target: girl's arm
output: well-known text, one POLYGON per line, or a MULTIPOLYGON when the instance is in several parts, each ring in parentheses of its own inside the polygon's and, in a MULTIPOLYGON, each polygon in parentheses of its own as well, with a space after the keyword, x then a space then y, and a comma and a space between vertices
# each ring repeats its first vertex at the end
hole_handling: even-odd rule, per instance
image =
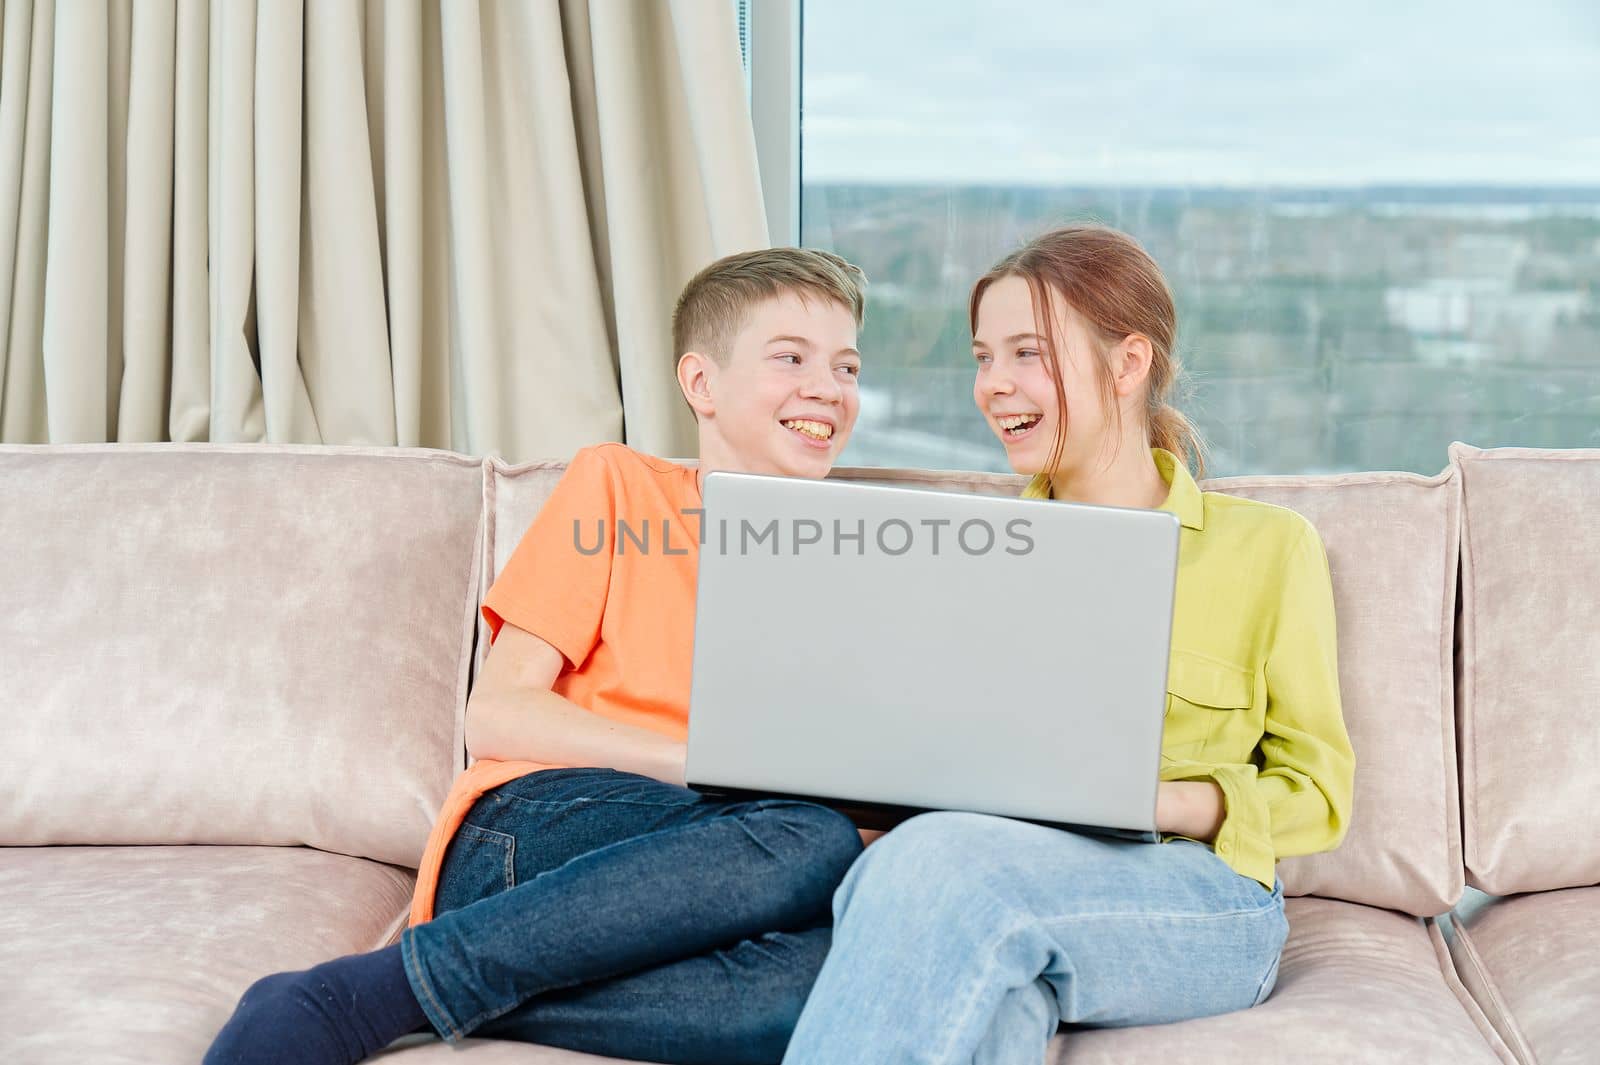
POLYGON ((1276 859, 1332 850, 1347 833, 1353 799, 1355 760, 1342 715, 1338 684, 1335 617, 1330 576, 1321 542, 1310 522, 1305 522, 1286 558, 1277 615, 1272 623, 1263 670, 1268 693, 1263 734, 1253 761, 1244 764, 1183 766, 1163 785, 1158 805, 1158 823, 1164 807, 1176 823, 1206 832, 1163 829, 1214 843, 1219 854, 1268 883, 1276 859), (1170 791, 1174 783, 1211 789, 1210 794, 1170 791))
POLYGON ((1330 576, 1322 542, 1308 521, 1287 561, 1279 614, 1264 669, 1268 693, 1264 734, 1259 744, 1260 769, 1252 785, 1252 798, 1264 807, 1270 839, 1277 858, 1335 849, 1347 832, 1353 800, 1355 759, 1343 718, 1338 685, 1335 614, 1330 576))
POLYGON ((1226 810, 1223 793, 1219 785, 1209 780, 1163 782, 1159 784, 1156 819, 1158 831, 1185 837, 1209 843, 1213 841, 1222 824, 1226 810))

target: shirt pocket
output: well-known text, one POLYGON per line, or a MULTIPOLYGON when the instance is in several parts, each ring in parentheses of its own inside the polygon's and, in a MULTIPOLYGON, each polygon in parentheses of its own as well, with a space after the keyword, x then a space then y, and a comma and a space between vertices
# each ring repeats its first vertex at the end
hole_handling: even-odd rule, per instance
POLYGON ((1168 692, 1163 738, 1163 761, 1182 761, 1196 758, 1216 734, 1225 726, 1228 715, 1253 706, 1254 676, 1250 670, 1195 652, 1179 650, 1173 652, 1169 663, 1168 692))

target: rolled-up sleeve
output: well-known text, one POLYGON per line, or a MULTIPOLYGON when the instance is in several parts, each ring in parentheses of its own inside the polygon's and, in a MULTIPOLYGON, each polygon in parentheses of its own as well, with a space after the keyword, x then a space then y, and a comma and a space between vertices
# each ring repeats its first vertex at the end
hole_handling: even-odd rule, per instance
POLYGON ((1236 870, 1271 887, 1276 859, 1337 848, 1348 830, 1353 801, 1355 759, 1343 718, 1338 683, 1335 613, 1329 569, 1320 539, 1307 521, 1286 557, 1277 612, 1263 668, 1267 692, 1264 729, 1252 762, 1243 764, 1175 763, 1163 769, 1163 780, 1215 780, 1224 795, 1225 815, 1212 847, 1236 870))
POLYGON ((1335 612, 1329 570, 1323 545, 1308 522, 1285 567, 1282 600, 1265 669, 1268 696, 1264 732, 1259 747, 1263 763, 1254 783, 1267 811, 1270 839, 1279 858, 1331 850, 1342 841, 1348 829, 1353 799, 1355 759, 1343 718, 1338 683, 1335 612))

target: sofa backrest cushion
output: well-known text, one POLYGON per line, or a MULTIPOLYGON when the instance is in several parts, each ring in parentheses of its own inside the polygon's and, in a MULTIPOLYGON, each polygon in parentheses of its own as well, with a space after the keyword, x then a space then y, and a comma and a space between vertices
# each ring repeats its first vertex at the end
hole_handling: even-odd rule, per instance
MULTIPOLYGON (((485 556, 487 561, 481 574, 480 603, 564 473, 567 463, 559 461, 538 461, 511 465, 497 457, 489 459, 486 483, 488 523, 485 556)), ((489 631, 479 612, 478 624, 478 646, 477 663, 480 667, 490 648, 489 631)))
POLYGON ((1328 557, 1337 614, 1341 702, 1357 762, 1354 806, 1349 834, 1336 851, 1281 860, 1278 871, 1288 894, 1331 897, 1423 915, 1443 913, 1457 901, 1463 888, 1453 704, 1453 648, 1460 496, 1453 470, 1433 478, 1387 472, 1295 477, 1243 477, 1210 481, 1203 487, 1289 507, 1307 517, 1320 532, 1328 557))
POLYGON ((461 725, 476 600, 483 492, 482 463, 446 453, 389 449, 184 445, 0 447, 0 781, 0 844, 297 844, 414 867, 461 757, 461 725))
POLYGON ((1600 883, 1600 833, 1595 826, 1600 804, 1600 469, 1600 450, 1477 449, 1458 444, 1450 452, 1461 473, 1464 495, 1459 696, 1465 861, 1469 883, 1496 896, 1600 883))

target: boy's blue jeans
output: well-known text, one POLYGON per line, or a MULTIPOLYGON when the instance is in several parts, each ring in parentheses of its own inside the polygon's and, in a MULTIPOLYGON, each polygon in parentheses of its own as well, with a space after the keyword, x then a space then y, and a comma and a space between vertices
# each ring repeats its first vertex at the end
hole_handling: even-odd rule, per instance
POLYGON ((778 1062, 829 946, 831 895, 862 848, 852 821, 821 806, 783 800, 720 802, 645 777, 604 769, 566 769, 537 772, 487 793, 476 802, 443 861, 434 920, 406 931, 400 939, 407 976, 433 1027, 452 1043, 470 1033, 658 1062, 739 1063, 778 1062))
POLYGON ((909 820, 866 850, 836 894, 833 946, 783 1060, 790 1065, 870 1062, 874 1065, 1039 1065, 1058 1024, 1108 1026, 1166 1023, 1247 1008, 1263 1000, 1273 988, 1287 931, 1281 883, 1272 891, 1234 872, 1205 845, 1187 840, 1156 844, 1110 841, 1001 818, 937 812, 909 820))

